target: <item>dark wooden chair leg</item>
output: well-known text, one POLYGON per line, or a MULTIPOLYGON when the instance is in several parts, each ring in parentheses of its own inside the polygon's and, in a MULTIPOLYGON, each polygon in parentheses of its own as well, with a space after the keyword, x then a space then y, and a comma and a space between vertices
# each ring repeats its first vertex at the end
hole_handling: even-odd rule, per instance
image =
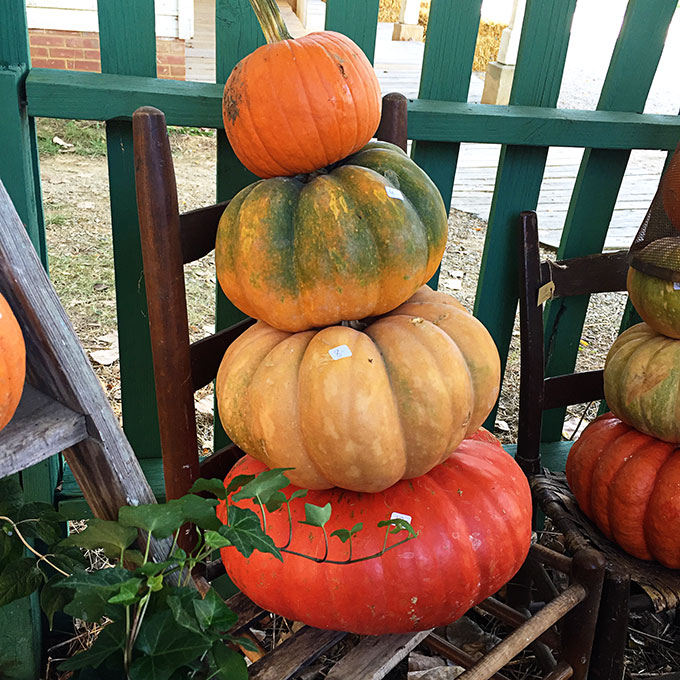
POLYGON ((388 141, 400 147, 405 151, 407 150, 407 98, 403 95, 399 93, 389 93, 383 97, 382 104, 382 114, 380 123, 376 135, 377 139, 383 141, 388 141))
POLYGON ((572 564, 572 581, 583 585, 587 591, 586 597, 564 617, 562 632, 562 638, 563 646, 561 660, 567 662, 573 669, 573 679, 578 680, 583 680, 587 677, 591 658, 592 646, 600 603, 606 563, 604 557, 600 552, 590 549, 585 549, 575 553, 572 564))
POLYGON ((629 615, 630 575, 626 573, 607 570, 604 581, 595 638, 591 660, 590 675, 591 680, 622 680, 624 672, 624 652, 627 640, 629 615))

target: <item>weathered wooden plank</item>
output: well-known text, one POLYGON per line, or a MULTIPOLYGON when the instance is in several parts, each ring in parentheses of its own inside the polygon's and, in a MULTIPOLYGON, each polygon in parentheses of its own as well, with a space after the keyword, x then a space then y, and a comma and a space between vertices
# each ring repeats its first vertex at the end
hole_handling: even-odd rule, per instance
POLYGON ((237 620, 232 629, 234 631, 240 630, 248 625, 264 613, 262 609, 250 600, 247 596, 242 593, 238 593, 226 600, 226 603, 233 612, 237 614, 237 620))
POLYGON ((378 21, 379 0, 326 0, 325 29, 339 32, 348 36, 363 50, 370 62, 374 63, 376 37, 378 21))
POLYGON ((391 670, 412 650, 432 632, 428 630, 416 633, 384 635, 379 637, 373 636, 367 636, 338 662, 332 667, 325 680, 381 680, 391 670))
MULTIPOLYGON (((497 345, 504 368, 515 318, 518 284, 518 258, 512 254, 517 253, 518 243, 519 216, 522 211, 536 208, 547 155, 548 147, 504 146, 501 153, 495 191, 485 243, 475 305, 475 314, 489 330, 497 345)), ((554 108, 558 97, 576 0, 528 0, 524 20, 510 103, 554 108)), ((486 421, 493 426, 495 410, 486 421)))
MULTIPOLYGON (((677 7, 675 0, 632 0, 628 5, 622 28, 617 41, 598 104, 597 110, 642 111, 662 53, 669 24, 677 7)), ((581 164, 558 251, 558 258, 564 259, 598 252, 602 250, 630 155, 629 151, 604 150, 596 140, 586 151, 581 164)), ((554 335, 558 317, 560 326, 551 353, 546 362, 546 375, 556 375, 571 372, 575 364, 582 330, 588 306, 589 295, 548 305, 545 318, 546 338, 554 335)), ((543 423, 543 437, 547 440, 559 440, 565 411, 559 409, 545 415, 543 423)))
POLYGON ((18 407, 11 421, 0 433, 0 477, 8 476, 37 463, 85 439, 88 435, 84 415, 75 412, 32 387, 26 384, 18 407))
POLYGON ((288 680, 328 649, 348 634, 342 632, 316 629, 306 626, 250 667, 249 672, 250 680, 288 680))
MULTIPOLYGON (((0 182, 0 289, 16 314, 23 331, 27 349, 27 378, 37 389, 63 404, 76 413, 86 414, 88 438, 76 444, 64 454, 94 514, 105 519, 116 519, 120 506, 155 502, 153 494, 125 437, 68 319, 27 235, 4 187, 0 182)), ((164 557, 168 547, 154 540, 152 551, 155 556, 164 557)))
MULTIPOLYGON (((458 102, 409 100, 409 138, 417 140, 416 147, 423 141, 453 142, 499 143, 560 147, 586 147, 597 143, 599 148, 624 149, 674 149, 680 132, 680 117, 656 114, 641 114, 628 112, 541 108, 537 106, 514 105, 506 107, 458 102)), ((29 115, 34 116, 99 120, 130 119, 135 109, 143 105, 152 105, 164 111, 168 124, 222 128, 221 103, 223 85, 163 80, 136 76, 73 72, 39 68, 31 70, 26 81, 29 115)), ((238 181, 234 180, 222 200, 226 200, 255 178, 244 170, 238 181)), ((552 173, 560 172, 558 168, 551 168, 552 173)))

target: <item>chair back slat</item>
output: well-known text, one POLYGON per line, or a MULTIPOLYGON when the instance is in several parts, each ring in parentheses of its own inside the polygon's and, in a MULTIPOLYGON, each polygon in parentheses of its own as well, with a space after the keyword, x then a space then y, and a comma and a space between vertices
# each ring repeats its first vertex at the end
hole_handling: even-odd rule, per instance
POLYGON ((568 405, 598 401, 604 398, 603 369, 546 378, 544 383, 543 408, 547 410, 568 405))
POLYGON ((173 164, 163 112, 151 107, 142 107, 133 114, 133 127, 136 186, 145 282, 147 293, 155 383, 161 438, 166 496, 169 500, 184 495, 198 475, 198 454, 188 329, 188 320, 180 239, 180 221, 173 164))
POLYGON ((206 255, 214 249, 217 230, 220 219, 229 202, 226 201, 184 213, 180 215, 180 237, 183 263, 186 264, 197 260, 206 255))
POLYGON ((255 319, 248 318, 236 324, 215 334, 206 337, 192 344, 190 349, 191 357, 192 389, 196 391, 209 384, 215 377, 228 346, 247 328, 255 323, 255 319))
POLYGON ((555 262, 545 261, 541 263, 541 278, 542 284, 551 281, 556 285, 552 297, 568 297, 593 293, 610 292, 625 290, 628 268, 627 251, 623 250, 610 253, 604 253, 555 262))

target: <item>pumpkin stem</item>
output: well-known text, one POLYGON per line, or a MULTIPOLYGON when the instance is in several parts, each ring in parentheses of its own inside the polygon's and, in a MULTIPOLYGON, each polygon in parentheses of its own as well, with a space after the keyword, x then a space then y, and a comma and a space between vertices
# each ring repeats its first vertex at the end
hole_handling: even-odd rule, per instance
POLYGON ((262 30, 267 43, 270 44, 289 39, 293 39, 286 27, 279 10, 276 0, 250 0, 250 3, 255 13, 262 30))

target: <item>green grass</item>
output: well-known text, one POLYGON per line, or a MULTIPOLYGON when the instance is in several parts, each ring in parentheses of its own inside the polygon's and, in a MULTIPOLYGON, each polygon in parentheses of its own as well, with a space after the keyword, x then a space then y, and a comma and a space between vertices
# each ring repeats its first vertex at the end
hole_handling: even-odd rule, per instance
MULTIPOLYGON (((69 153, 82 156, 101 157, 106 155, 106 142, 105 123, 96 121, 73 120, 38 118, 36 124, 39 154, 44 155, 53 155, 69 153), (70 146, 65 147, 52 140, 57 137, 70 146)), ((168 129, 170 138, 186 136, 214 137, 216 130, 209 128, 200 128, 181 126, 170 126, 168 129)))

